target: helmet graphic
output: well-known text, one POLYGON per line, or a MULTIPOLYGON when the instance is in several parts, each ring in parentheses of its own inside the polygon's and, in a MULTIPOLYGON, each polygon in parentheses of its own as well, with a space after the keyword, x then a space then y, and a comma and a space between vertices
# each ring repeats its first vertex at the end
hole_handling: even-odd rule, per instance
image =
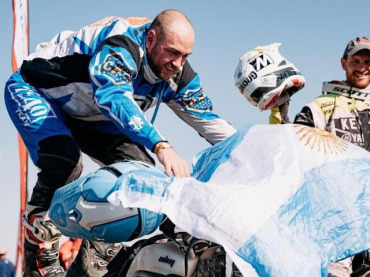
POLYGON ((246 99, 253 105, 258 107, 261 111, 273 108, 280 105, 289 100, 292 95, 304 87, 305 83, 305 79, 294 65, 281 56, 278 50, 281 43, 274 43, 266 46, 259 46, 241 56, 237 67, 234 76, 236 86, 246 99))

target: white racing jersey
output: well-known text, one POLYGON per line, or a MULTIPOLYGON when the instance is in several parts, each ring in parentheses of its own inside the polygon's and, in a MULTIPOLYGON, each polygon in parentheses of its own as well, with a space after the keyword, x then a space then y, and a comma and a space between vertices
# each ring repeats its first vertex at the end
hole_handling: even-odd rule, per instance
POLYGON ((318 97, 313 101, 305 106, 295 119, 295 123, 298 123, 318 128, 330 132, 339 137, 370 151, 370 94, 366 93, 367 89, 359 90, 353 88, 348 94, 349 88, 344 82, 332 81, 323 84, 323 89, 327 94, 318 97))

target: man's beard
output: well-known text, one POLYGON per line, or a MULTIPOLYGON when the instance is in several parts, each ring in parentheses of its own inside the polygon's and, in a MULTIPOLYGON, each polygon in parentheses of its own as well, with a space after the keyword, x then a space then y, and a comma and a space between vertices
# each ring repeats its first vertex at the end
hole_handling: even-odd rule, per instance
MULTIPOLYGON (((148 53, 147 58, 149 67, 156 76, 162 80, 168 80, 175 75, 180 71, 179 69, 170 75, 164 75, 164 73, 162 73, 162 67, 156 64, 155 62, 155 58, 152 57, 156 57, 157 53, 155 50, 152 50, 151 53, 148 53)), ((162 66, 165 67, 165 65, 162 66)))
POLYGON ((368 78, 367 79, 367 83, 366 80, 359 80, 355 78, 351 77, 352 78, 347 77, 347 83, 351 86, 361 89, 367 89, 365 88, 369 87, 370 82, 368 78))
POLYGON ((148 57, 148 63, 150 67, 150 68, 156 76, 162 79, 160 68, 161 67, 159 67, 155 65, 150 57, 148 57))

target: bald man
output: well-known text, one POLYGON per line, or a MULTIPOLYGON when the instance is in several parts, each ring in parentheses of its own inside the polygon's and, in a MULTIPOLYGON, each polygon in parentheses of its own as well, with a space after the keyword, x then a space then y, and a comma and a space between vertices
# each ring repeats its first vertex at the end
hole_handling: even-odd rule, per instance
MULTIPOLYGON (((165 103, 181 118, 212 144, 223 140, 236 132, 232 126, 212 112, 212 103, 203 91, 199 77, 187 61, 187 57, 192 53, 195 37, 191 23, 180 11, 167 10, 160 13, 152 22, 145 18, 132 17, 128 18, 109 17, 76 31, 63 31, 48 42, 37 45, 35 52, 25 59, 18 71, 11 76, 5 87, 5 100, 9 115, 25 143, 33 163, 39 168, 38 178, 23 218, 26 228, 25 255, 25 276, 65 276, 65 272, 58 262, 58 249, 60 233, 50 220, 47 213, 54 191, 79 177, 82 169, 81 151, 102 165, 106 165, 123 160, 138 160, 154 165, 154 161, 147 151, 153 151, 169 176, 186 177, 190 175, 187 163, 179 156, 163 134, 153 124, 160 102, 165 103), (156 107, 152 120, 146 118, 143 112, 152 107, 156 107)), ((106 272, 106 264, 114 254, 114 245, 83 241, 79 253, 66 276, 100 276, 106 272)))

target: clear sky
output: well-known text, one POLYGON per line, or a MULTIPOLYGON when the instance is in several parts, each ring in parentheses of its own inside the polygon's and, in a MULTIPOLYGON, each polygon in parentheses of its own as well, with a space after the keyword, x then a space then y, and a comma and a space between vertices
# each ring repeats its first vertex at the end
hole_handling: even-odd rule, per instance
MULTIPOLYGON (((164 9, 175 8, 186 14, 195 28, 196 40, 193 52, 189 59, 194 70, 200 74, 204 89, 213 101, 215 112, 227 120, 237 128, 249 123, 267 124, 269 112, 261 112, 244 99, 234 85, 234 71, 241 55, 257 46, 281 41, 280 53, 291 62, 295 64, 306 78, 306 87, 293 97, 289 114, 292 119, 305 103, 321 93, 321 85, 323 81, 345 79, 344 73, 340 66, 340 58, 348 41, 357 36, 370 36, 369 20, 370 0, 313 0, 309 1, 279 0, 254 1, 244 0, 221 1, 217 0, 137 0, 133 1, 113 0, 65 0, 61 1, 33 0, 29 3, 30 49, 32 53, 37 43, 50 40, 54 35, 62 30, 76 30, 107 16, 115 15, 123 17, 132 16, 141 16, 151 18, 164 9)), ((0 248, 8 250, 8 259, 15 261, 19 214, 19 173, 17 133, 8 116, 4 103, 3 97, 0 97, 0 124, 1 128, 0 143, 0 217, 2 221, 0 225, 0 248)), ((174 146, 178 153, 190 163, 195 154, 209 145, 190 128, 174 115, 166 106, 162 104, 155 124, 174 146)), ((0 0, 0 82, 2 89, 11 72, 11 51, 13 23, 11 0, 0 0)), ((29 173, 29 191, 31 191, 36 179, 37 170, 30 162, 29 173)), ((97 167, 85 157, 85 173, 97 167)))

